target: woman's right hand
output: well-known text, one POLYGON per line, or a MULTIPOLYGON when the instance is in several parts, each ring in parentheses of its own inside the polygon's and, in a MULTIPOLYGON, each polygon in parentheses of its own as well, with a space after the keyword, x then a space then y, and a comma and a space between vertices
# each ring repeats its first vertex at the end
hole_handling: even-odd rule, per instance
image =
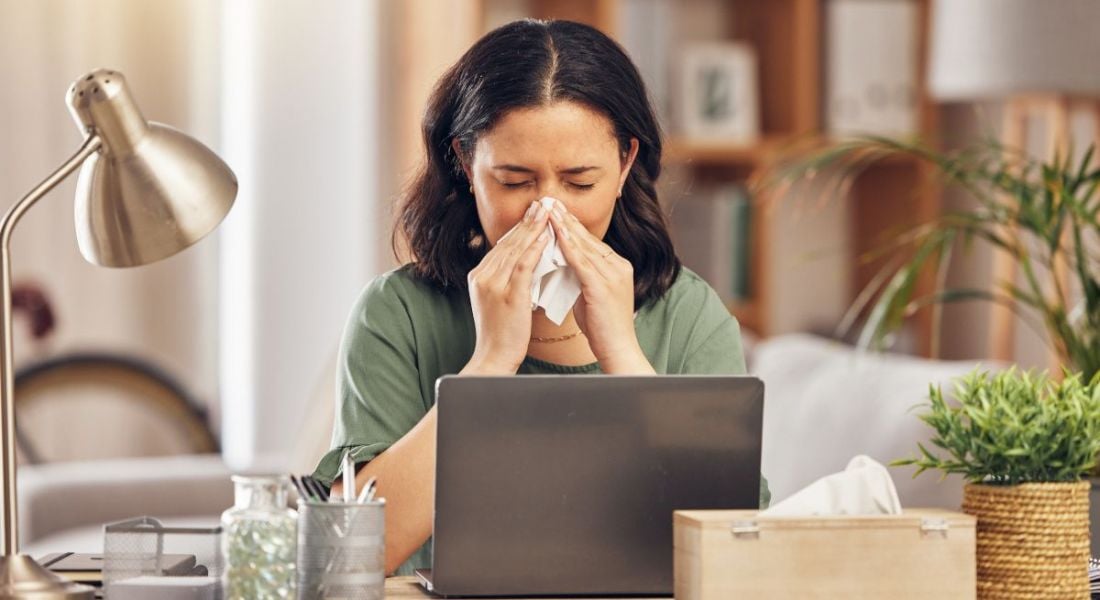
POLYGON ((467 279, 477 339, 473 356, 462 372, 484 374, 515 374, 527 353, 532 327, 531 288, 534 269, 543 250, 548 242, 548 211, 537 202, 533 202, 521 221, 500 239, 475 268, 470 271, 467 279))

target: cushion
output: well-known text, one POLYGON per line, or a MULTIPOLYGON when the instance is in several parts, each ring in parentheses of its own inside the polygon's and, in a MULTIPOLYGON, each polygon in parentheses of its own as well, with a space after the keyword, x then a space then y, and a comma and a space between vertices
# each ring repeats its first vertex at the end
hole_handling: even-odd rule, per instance
MULTIPOLYGON (((952 380, 973 370, 979 363, 968 361, 938 361, 906 356, 868 352, 815 336, 794 333, 761 341, 755 348, 752 371, 765 382, 765 406, 762 469, 770 484, 774 503, 825 475, 844 469, 854 455, 865 454, 886 465, 893 460, 915 456, 918 442, 928 441, 933 431, 917 417, 915 407, 927 401, 929 384, 941 384, 945 392, 953 387, 952 380)), ((914 480, 915 467, 892 467, 891 471, 903 507, 937 507, 957 509, 961 502, 963 481, 957 475, 941 480, 939 472, 927 472, 914 480)), ((1001 366, 987 362, 986 368, 995 369, 1001 366)))

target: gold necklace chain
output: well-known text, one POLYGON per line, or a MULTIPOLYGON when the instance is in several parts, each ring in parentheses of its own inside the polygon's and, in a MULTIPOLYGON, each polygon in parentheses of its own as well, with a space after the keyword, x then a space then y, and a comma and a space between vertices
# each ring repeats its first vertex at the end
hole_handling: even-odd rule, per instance
POLYGON ((566 335, 555 337, 544 337, 532 336, 529 340, 539 343, 554 343, 568 340, 573 338, 582 333, 579 329, 577 331, 566 335))

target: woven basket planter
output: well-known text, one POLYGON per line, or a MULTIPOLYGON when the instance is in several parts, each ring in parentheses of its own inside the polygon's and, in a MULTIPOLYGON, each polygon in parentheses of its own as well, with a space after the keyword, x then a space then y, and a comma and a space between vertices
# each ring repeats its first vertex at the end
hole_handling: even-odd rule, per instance
POLYGON ((962 511, 977 517, 977 596, 981 600, 1036 599, 1089 599, 1087 568, 1090 551, 1089 524, 1089 485, 1088 481, 1064 483, 1029 483, 1011 486, 966 484, 962 511))

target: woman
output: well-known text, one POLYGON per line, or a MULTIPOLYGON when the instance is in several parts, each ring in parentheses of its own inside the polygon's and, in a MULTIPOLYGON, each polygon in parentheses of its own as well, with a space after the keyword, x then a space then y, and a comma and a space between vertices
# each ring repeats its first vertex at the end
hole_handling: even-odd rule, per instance
POLYGON ((422 123, 427 162, 406 193, 394 238, 403 233, 415 261, 374 279, 354 306, 341 343, 338 388, 340 406, 331 449, 314 474, 325 483, 336 480, 342 453, 349 448, 358 467, 356 487, 377 476, 379 494, 386 498, 386 571, 404 574, 430 566, 435 454, 434 382, 440 375, 457 373, 482 375, 606 373, 615 374, 693 373, 736 374, 745 372, 738 326, 710 286, 682 267, 673 250, 654 186, 660 171, 661 143, 658 127, 637 69, 619 46, 594 28, 572 22, 527 20, 500 27, 477 42, 437 83, 422 123), (560 325, 530 306, 533 269, 549 241, 548 226, 553 230, 565 258, 579 279, 582 294, 560 325), (546 196, 557 199, 550 211, 536 201, 546 196))

